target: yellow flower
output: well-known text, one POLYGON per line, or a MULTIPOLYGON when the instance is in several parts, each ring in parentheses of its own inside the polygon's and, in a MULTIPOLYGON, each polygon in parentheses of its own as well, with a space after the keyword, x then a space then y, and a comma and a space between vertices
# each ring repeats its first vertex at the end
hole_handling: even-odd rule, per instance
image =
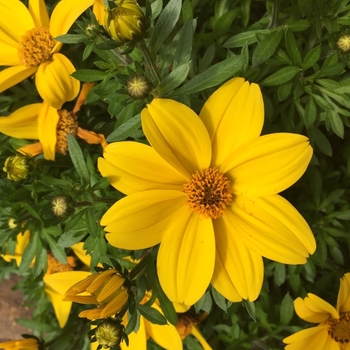
POLYGON ((97 19, 100 25, 104 25, 105 11, 104 7, 103 0, 95 0, 94 3, 93 8, 93 12, 97 19))
POLYGON ((14 254, 12 255, 8 253, 3 255, 3 254, 0 255, 5 261, 10 262, 12 261, 10 260, 15 260, 18 267, 20 265, 22 258, 24 252, 29 243, 30 237, 30 233, 27 229, 24 233, 20 233, 16 236, 17 242, 15 247, 14 254))
POLYGON ((350 350, 350 273, 346 273, 340 281, 340 287, 338 295, 337 304, 336 308, 314 294, 310 293, 303 299, 299 297, 294 302, 294 308, 299 317, 308 322, 320 324, 318 326, 300 331, 284 339, 283 342, 290 345, 285 346, 285 350, 350 350))
POLYGON ((66 34, 71 26, 81 13, 93 4, 94 0, 61 0, 54 9, 50 19, 46 7, 44 0, 30 0, 28 9, 21 1, 0 0, 0 11, 1 15, 0 26, 1 35, 0 40, 0 65, 9 66, 0 72, 0 93, 34 74, 37 89, 43 100, 56 109, 60 109, 65 101, 73 100, 79 92, 79 82, 69 75, 76 70, 68 58, 58 52, 63 44, 53 39, 60 35, 66 34))
POLYGON ((116 7, 109 9, 108 7, 105 11, 105 19, 104 24, 107 31, 111 36, 115 40, 121 44, 132 41, 142 38, 143 34, 143 30, 145 19, 144 15, 141 9, 138 4, 136 0, 114 0, 116 7))
POLYGON ((66 291, 64 301, 71 301, 84 304, 96 304, 97 308, 89 310, 85 310, 80 313, 78 317, 85 317, 91 320, 105 318, 114 315, 120 311, 128 299, 128 288, 124 286, 125 279, 114 269, 109 269, 102 272, 95 273, 89 276, 75 284, 66 291))
POLYGON ((106 143, 104 136, 81 128, 78 124, 76 114, 85 100, 88 91, 92 88, 92 84, 84 84, 80 95, 73 111, 68 111, 64 109, 58 110, 45 102, 28 105, 20 108, 7 117, 0 117, 0 132, 12 137, 27 139, 39 139, 39 142, 22 147, 18 151, 24 154, 28 154, 32 156, 43 153, 45 158, 49 160, 54 160, 56 152, 63 154, 67 154, 68 146, 67 135, 70 133, 83 139, 87 142, 93 144, 100 144, 104 147, 106 143))
POLYGON ((34 338, 25 338, 27 339, 16 340, 5 342, 0 343, 0 349, 9 350, 37 350, 39 349, 39 345, 36 339, 34 338))
POLYGON ((157 269, 161 286, 171 301, 191 305, 198 301, 210 284, 230 301, 238 301, 244 299, 255 300, 260 293, 264 272, 262 256, 282 263, 303 264, 308 256, 315 251, 315 239, 306 221, 289 202, 277 194, 289 187, 299 179, 305 171, 312 156, 312 149, 307 138, 301 135, 286 133, 278 133, 260 136, 264 120, 264 109, 262 96, 258 85, 245 82, 243 78, 236 78, 229 81, 217 90, 204 105, 198 117, 190 108, 176 101, 156 98, 142 112, 142 128, 151 146, 135 142, 119 142, 108 145, 98 163, 99 170, 115 188, 128 195, 113 205, 103 216, 101 222, 107 232, 106 237, 111 245, 125 249, 143 249, 160 244, 157 262, 157 269))

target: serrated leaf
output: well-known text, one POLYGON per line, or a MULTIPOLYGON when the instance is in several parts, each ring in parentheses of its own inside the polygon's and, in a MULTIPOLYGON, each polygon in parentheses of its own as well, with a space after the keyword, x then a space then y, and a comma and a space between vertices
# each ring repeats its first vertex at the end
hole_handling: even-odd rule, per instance
POLYGON ((294 310, 293 299, 288 292, 287 293, 284 297, 281 303, 280 310, 280 323, 284 325, 288 325, 292 318, 294 313, 294 310))
POLYGON ((281 30, 277 30, 270 33, 269 33, 259 42, 252 55, 252 65, 255 66, 259 66, 272 56, 275 52, 283 36, 283 32, 281 30))
POLYGON ((85 185, 89 183, 89 173, 86 165, 85 162, 82 151, 78 143, 72 134, 67 134, 69 154, 75 167, 75 168, 81 179, 83 184, 85 185))
POLYGON ((102 80, 108 76, 108 72, 104 72, 96 70, 90 69, 82 69, 74 72, 71 75, 78 80, 84 82, 93 82, 102 80))
POLYGON ((175 26, 179 18, 181 11, 181 6, 182 0, 170 0, 161 13, 155 25, 151 39, 151 45, 150 45, 153 55, 157 53, 159 49, 171 32, 175 26))
POLYGON ((167 324, 167 320, 166 319, 157 309, 147 306, 139 304, 136 307, 136 308, 140 313, 143 316, 149 321, 154 324, 162 325, 166 325, 167 324))
POLYGON ((289 81, 295 77, 301 70, 300 68, 292 66, 288 66, 290 67, 284 67, 279 70, 270 76, 264 79, 260 84, 262 86, 275 86, 283 84, 289 81))
POLYGON ((120 141, 125 139, 131 135, 138 129, 140 128, 141 124, 141 119, 140 114, 138 114, 127 121, 116 129, 107 137, 107 141, 109 142, 113 142, 120 141))
POLYGON ((177 90, 175 94, 184 94, 186 95, 205 90, 206 89, 220 84, 238 72, 242 68, 244 61, 244 57, 240 56, 234 56, 212 66, 205 71, 199 74, 177 90))

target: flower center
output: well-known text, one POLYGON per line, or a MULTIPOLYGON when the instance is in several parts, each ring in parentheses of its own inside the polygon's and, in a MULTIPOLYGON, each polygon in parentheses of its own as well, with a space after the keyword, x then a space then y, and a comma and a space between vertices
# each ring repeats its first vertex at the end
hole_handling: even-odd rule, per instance
POLYGON ((201 172, 196 171, 188 183, 184 185, 184 192, 187 196, 187 205, 196 213, 202 215, 206 218, 210 218, 215 219, 221 217, 227 205, 229 205, 232 201, 232 193, 230 181, 215 168, 209 168, 201 172))
POLYGON ((67 264, 63 264, 56 259, 51 253, 47 253, 47 262, 48 266, 46 274, 48 275, 51 274, 61 272, 72 271, 74 266, 76 265, 74 257, 68 256, 67 259, 67 264))
POLYGON ((26 67, 33 67, 37 66, 50 58, 51 51, 54 47, 55 43, 50 33, 48 28, 42 27, 38 27, 30 30, 25 33, 21 38, 19 42, 18 56, 22 64, 26 67))
POLYGON ((78 124, 76 116, 72 112, 68 112, 68 111, 63 109, 58 111, 59 117, 60 117, 58 122, 56 131, 57 135, 56 148, 56 152, 66 155, 68 148, 68 143, 67 136, 69 133, 76 137, 78 130, 78 124))
POLYGON ((329 326, 328 333, 335 341, 340 343, 343 344, 348 344, 350 341, 350 312, 345 313, 341 314, 339 319, 330 318, 328 321, 329 326))

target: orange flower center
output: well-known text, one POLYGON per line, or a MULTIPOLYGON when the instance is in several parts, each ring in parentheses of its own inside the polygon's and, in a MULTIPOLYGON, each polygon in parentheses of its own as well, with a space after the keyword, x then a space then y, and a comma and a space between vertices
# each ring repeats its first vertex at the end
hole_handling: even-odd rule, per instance
POLYGON ((331 318, 327 321, 329 325, 328 333, 335 341, 340 343, 343 344, 348 344, 350 341, 350 312, 346 313, 341 314, 339 319, 331 318))
POLYGON ((232 195, 231 184, 229 180, 215 168, 209 168, 201 172, 197 171, 192 176, 188 183, 184 185, 184 192, 187 196, 187 204, 194 212, 203 216, 206 218, 210 218, 215 219, 221 217, 225 209, 232 201, 232 195))
POLYGON ((48 28, 42 27, 38 27, 30 30, 25 33, 21 38, 19 42, 18 53, 19 58, 22 64, 26 67, 34 67, 39 65, 50 58, 51 51, 55 45, 55 42, 52 37, 50 33, 48 28))
POLYGON ((48 266, 46 274, 48 275, 51 274, 61 272, 72 271, 74 266, 75 266, 75 261, 74 257, 68 256, 67 259, 67 264, 63 264, 56 259, 51 253, 48 253, 47 258, 47 262, 48 266))
POLYGON ((73 136, 76 136, 78 132, 78 124, 76 116, 72 112, 68 112, 68 111, 63 109, 58 111, 59 117, 60 117, 58 122, 56 131, 57 135, 56 148, 56 152, 63 154, 67 154, 68 146, 67 136, 70 132, 73 136))

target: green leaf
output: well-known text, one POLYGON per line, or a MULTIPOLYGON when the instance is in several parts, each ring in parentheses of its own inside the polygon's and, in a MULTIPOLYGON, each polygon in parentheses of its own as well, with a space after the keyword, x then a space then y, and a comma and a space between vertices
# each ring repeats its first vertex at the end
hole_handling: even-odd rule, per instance
POLYGON ((244 0, 240 2, 240 9, 242 21, 243 28, 246 28, 248 25, 250 16, 251 6, 251 0, 244 0))
POLYGON ((189 71, 190 65, 189 63, 185 63, 171 71, 161 82, 159 87, 159 91, 158 92, 159 96, 163 96, 169 92, 173 91, 176 88, 185 80, 187 76, 189 71))
POLYGON ((317 116, 317 112, 315 103, 313 98, 310 94, 310 98, 306 105, 305 110, 304 119, 304 123, 307 129, 308 128, 315 122, 317 116))
POLYGON ((308 132, 309 132, 310 141, 314 142, 323 153, 329 156, 332 156, 332 148, 330 143, 325 135, 317 128, 313 125, 309 128, 308 132))
POLYGON ((301 54, 300 52, 293 33, 290 29, 285 32, 285 43, 287 52, 292 61, 295 66, 301 66, 301 54))
POLYGON ((301 70, 300 68, 292 66, 288 66, 290 67, 286 67, 282 68, 270 76, 264 79, 260 84, 262 86, 275 86, 283 84, 289 81, 295 77, 301 70))
POLYGON ((140 128, 141 124, 141 119, 140 114, 138 114, 127 121, 116 129, 107 137, 107 141, 109 142, 113 142, 120 141, 125 139, 131 135, 138 129, 140 128))
POLYGON ((275 52, 283 36, 283 32, 280 30, 276 30, 271 33, 266 34, 264 37, 258 44, 253 53, 252 58, 252 65, 254 66, 258 66, 263 63, 272 56, 275 52))
POLYGON ((242 47, 246 44, 249 45, 254 43, 257 42, 257 38, 256 34, 260 34, 263 35, 269 33, 270 31, 269 29, 265 29, 263 30, 249 31, 238 34, 235 35, 228 39, 223 45, 224 48, 229 48, 242 47))
POLYGON ((78 212, 71 216, 69 218, 67 221, 65 229, 66 229, 66 232, 71 230, 72 229, 79 223, 83 216, 85 212, 85 209, 79 211, 78 212))
POLYGON ((239 8, 235 8, 235 9, 230 10, 221 15, 221 16, 216 22, 214 28, 214 33, 216 37, 221 37, 225 35, 229 30, 232 26, 232 24, 236 17, 240 14, 240 10, 239 8))
POLYGON ((96 238, 98 234, 99 230, 96 220, 90 208, 87 208, 85 215, 86 227, 90 235, 94 238, 96 238))
POLYGON ((154 56, 158 51, 159 49, 171 32, 175 26, 179 18, 181 11, 181 6, 182 0, 170 0, 161 13, 155 25, 151 39, 150 48, 154 56))
POLYGON ((342 120, 339 115, 336 111, 326 111, 325 116, 326 114, 326 119, 328 119, 330 123, 331 127, 335 134, 341 138, 344 138, 344 125, 342 120))
POLYGON ((190 62, 192 47, 194 29, 196 26, 196 20, 187 20, 184 24, 178 33, 179 37, 176 48, 173 64, 173 70, 180 66, 186 63, 190 62))
POLYGON ((246 309, 250 317, 256 322, 256 310, 254 302, 250 302, 249 300, 245 300, 242 302, 246 309))
POLYGON ((316 64, 320 57, 321 51, 321 45, 318 45, 308 52, 304 59, 302 64, 302 68, 305 70, 314 66, 314 64, 316 64))
POLYGON ((287 293, 284 297, 281 303, 280 310, 280 323, 284 325, 288 325, 292 318, 294 314, 293 298, 290 295, 288 291, 287 293))
POLYGON ((290 30, 294 32, 298 32, 306 30, 310 25, 308 21, 306 19, 303 19, 299 20, 295 20, 286 24, 285 27, 286 27, 290 30))
POLYGON ((86 165, 85 162, 82 151, 78 143, 72 134, 68 134, 67 136, 68 142, 69 154, 71 158, 75 168, 81 179, 83 184, 85 185, 89 183, 89 173, 86 165))
POLYGON ((285 282, 286 278, 286 268, 284 264, 282 264, 276 263, 274 271, 274 281, 278 287, 279 286, 280 286, 285 282))
POLYGON ((227 312, 228 307, 232 304, 231 303, 227 301, 223 295, 222 295, 213 287, 211 290, 214 301, 218 307, 219 306, 223 311, 227 312))
POLYGON ((62 43, 69 44, 76 44, 81 42, 86 39, 87 39, 87 36, 83 34, 66 34, 55 37, 54 39, 62 43))
POLYGON ((287 82, 280 85, 277 90, 277 93, 279 101, 285 101, 291 93, 293 85, 293 81, 291 80, 287 82))
POLYGON ((19 268, 19 274, 21 275, 25 273, 29 268, 34 258, 37 247, 39 243, 38 242, 39 238, 37 232, 34 232, 32 235, 28 245, 25 250, 22 256, 22 259, 19 268))
POLYGON ((220 84, 238 72, 242 68, 244 61, 244 56, 233 56, 223 61, 212 66, 205 71, 199 74, 192 79, 176 91, 176 95, 180 94, 184 94, 186 95, 205 90, 206 89, 220 84))
POLYGON ((168 321, 172 324, 176 326, 178 320, 176 312, 173 304, 168 298, 162 289, 158 281, 154 284, 154 291, 156 294, 157 299, 159 300, 160 306, 164 315, 168 321))
POLYGON ((84 82, 93 82, 97 81, 102 80, 108 76, 108 72, 104 72, 96 70, 90 69, 83 69, 73 72, 71 75, 78 80, 84 82))
POLYGON ((135 330, 136 333, 139 328, 140 324, 140 313, 138 310, 134 310, 136 311, 131 316, 128 316, 128 321, 127 325, 125 329, 126 334, 130 334, 131 332, 135 330))
POLYGON ((339 75, 343 73, 345 67, 345 63, 343 62, 337 62, 337 63, 329 65, 322 67, 320 71, 319 72, 319 77, 326 76, 334 76, 339 75))
MULTIPOLYGON (((82 241, 82 240, 86 234, 86 229, 84 228, 79 228, 81 229, 74 230, 70 230, 63 233, 60 237, 58 241, 58 245, 65 248, 66 247, 70 247, 75 244, 82 241)), ((78 212, 81 213, 85 213, 83 212, 78 212)))
POLYGON ((43 248, 41 240, 37 240, 37 244, 35 257, 35 261, 33 269, 33 275, 34 277, 38 277, 42 272, 43 270, 43 266, 45 266, 47 262, 47 250, 44 248, 43 248))
POLYGON ((143 316, 149 321, 154 324, 162 325, 166 325, 167 324, 167 320, 166 319, 159 311, 154 308, 147 306, 139 304, 136 307, 136 308, 140 313, 143 316))
POLYGON ((66 264, 67 264, 67 257, 63 248, 57 244, 57 243, 51 236, 51 235, 46 232, 45 229, 42 232, 42 234, 45 239, 49 245, 52 252, 56 259, 60 261, 61 263, 66 264))

